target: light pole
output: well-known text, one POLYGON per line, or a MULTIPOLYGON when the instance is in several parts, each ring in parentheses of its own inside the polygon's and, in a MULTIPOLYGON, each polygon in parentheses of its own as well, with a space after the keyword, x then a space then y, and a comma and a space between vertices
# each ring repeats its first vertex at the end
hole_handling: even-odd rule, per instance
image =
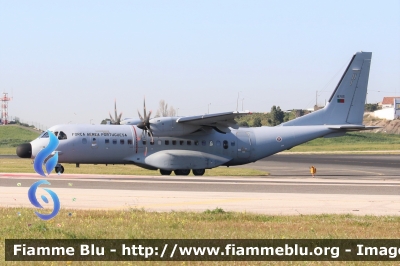
POLYGON ((319 94, 318 96, 318 91, 316 91, 316 106, 318 106, 318 98, 319 94))
POLYGON ((241 91, 238 92, 237 102, 237 106, 236 111, 238 111, 238 107, 239 95, 241 91))
POLYGON ((243 104, 244 98, 242 98, 242 112, 243 110, 243 104))
POLYGON ((209 113, 209 108, 211 104, 210 102, 208 105, 208 115, 209 113))

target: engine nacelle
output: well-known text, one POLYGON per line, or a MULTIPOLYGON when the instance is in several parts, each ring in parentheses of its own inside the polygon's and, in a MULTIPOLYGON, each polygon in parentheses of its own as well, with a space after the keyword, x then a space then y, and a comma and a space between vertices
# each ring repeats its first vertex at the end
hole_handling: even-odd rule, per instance
POLYGON ((165 136, 166 137, 176 137, 189 134, 201 128, 201 126, 192 125, 180 123, 175 122, 180 117, 157 117, 159 118, 154 118, 150 120, 150 127, 152 132, 154 136, 161 137, 165 136))
POLYGON ((123 120, 119 123, 122 125, 136 125, 140 123, 141 121, 141 119, 139 118, 127 118, 123 120))

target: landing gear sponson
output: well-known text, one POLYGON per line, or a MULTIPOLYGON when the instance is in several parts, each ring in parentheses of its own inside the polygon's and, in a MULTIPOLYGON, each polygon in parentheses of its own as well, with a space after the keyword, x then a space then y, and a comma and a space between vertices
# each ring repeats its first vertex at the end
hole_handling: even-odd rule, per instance
MULTIPOLYGON (((174 170, 175 175, 186 176, 190 174, 190 169, 176 169, 178 170, 174 170)), ((204 175, 205 171, 205 169, 192 169, 193 174, 196 176, 200 176, 204 175)), ((162 175, 170 175, 172 172, 173 171, 160 169, 161 176, 162 175)))

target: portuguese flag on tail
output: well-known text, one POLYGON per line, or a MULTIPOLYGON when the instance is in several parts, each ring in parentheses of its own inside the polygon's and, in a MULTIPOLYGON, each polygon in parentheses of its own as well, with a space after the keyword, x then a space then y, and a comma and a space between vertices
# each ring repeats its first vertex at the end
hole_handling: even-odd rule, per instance
POLYGON ((337 99, 337 102, 340 103, 344 103, 346 101, 343 99, 337 99))

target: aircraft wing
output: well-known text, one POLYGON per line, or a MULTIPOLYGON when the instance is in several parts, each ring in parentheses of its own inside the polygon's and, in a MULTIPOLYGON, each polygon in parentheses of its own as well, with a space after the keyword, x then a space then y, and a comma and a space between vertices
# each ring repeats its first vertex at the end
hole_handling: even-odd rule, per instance
POLYGON ((194 116, 182 117, 177 119, 176 122, 179 123, 195 125, 200 126, 208 126, 212 127, 217 126, 228 126, 232 124, 236 124, 234 118, 245 115, 248 115, 252 113, 248 111, 240 112, 235 111, 237 112, 229 112, 219 113, 209 114, 194 116))
POLYGON ((342 131, 356 131, 367 130, 371 130, 381 128, 383 127, 375 126, 368 126, 360 125, 348 124, 346 125, 329 125, 328 128, 331 129, 342 131))

